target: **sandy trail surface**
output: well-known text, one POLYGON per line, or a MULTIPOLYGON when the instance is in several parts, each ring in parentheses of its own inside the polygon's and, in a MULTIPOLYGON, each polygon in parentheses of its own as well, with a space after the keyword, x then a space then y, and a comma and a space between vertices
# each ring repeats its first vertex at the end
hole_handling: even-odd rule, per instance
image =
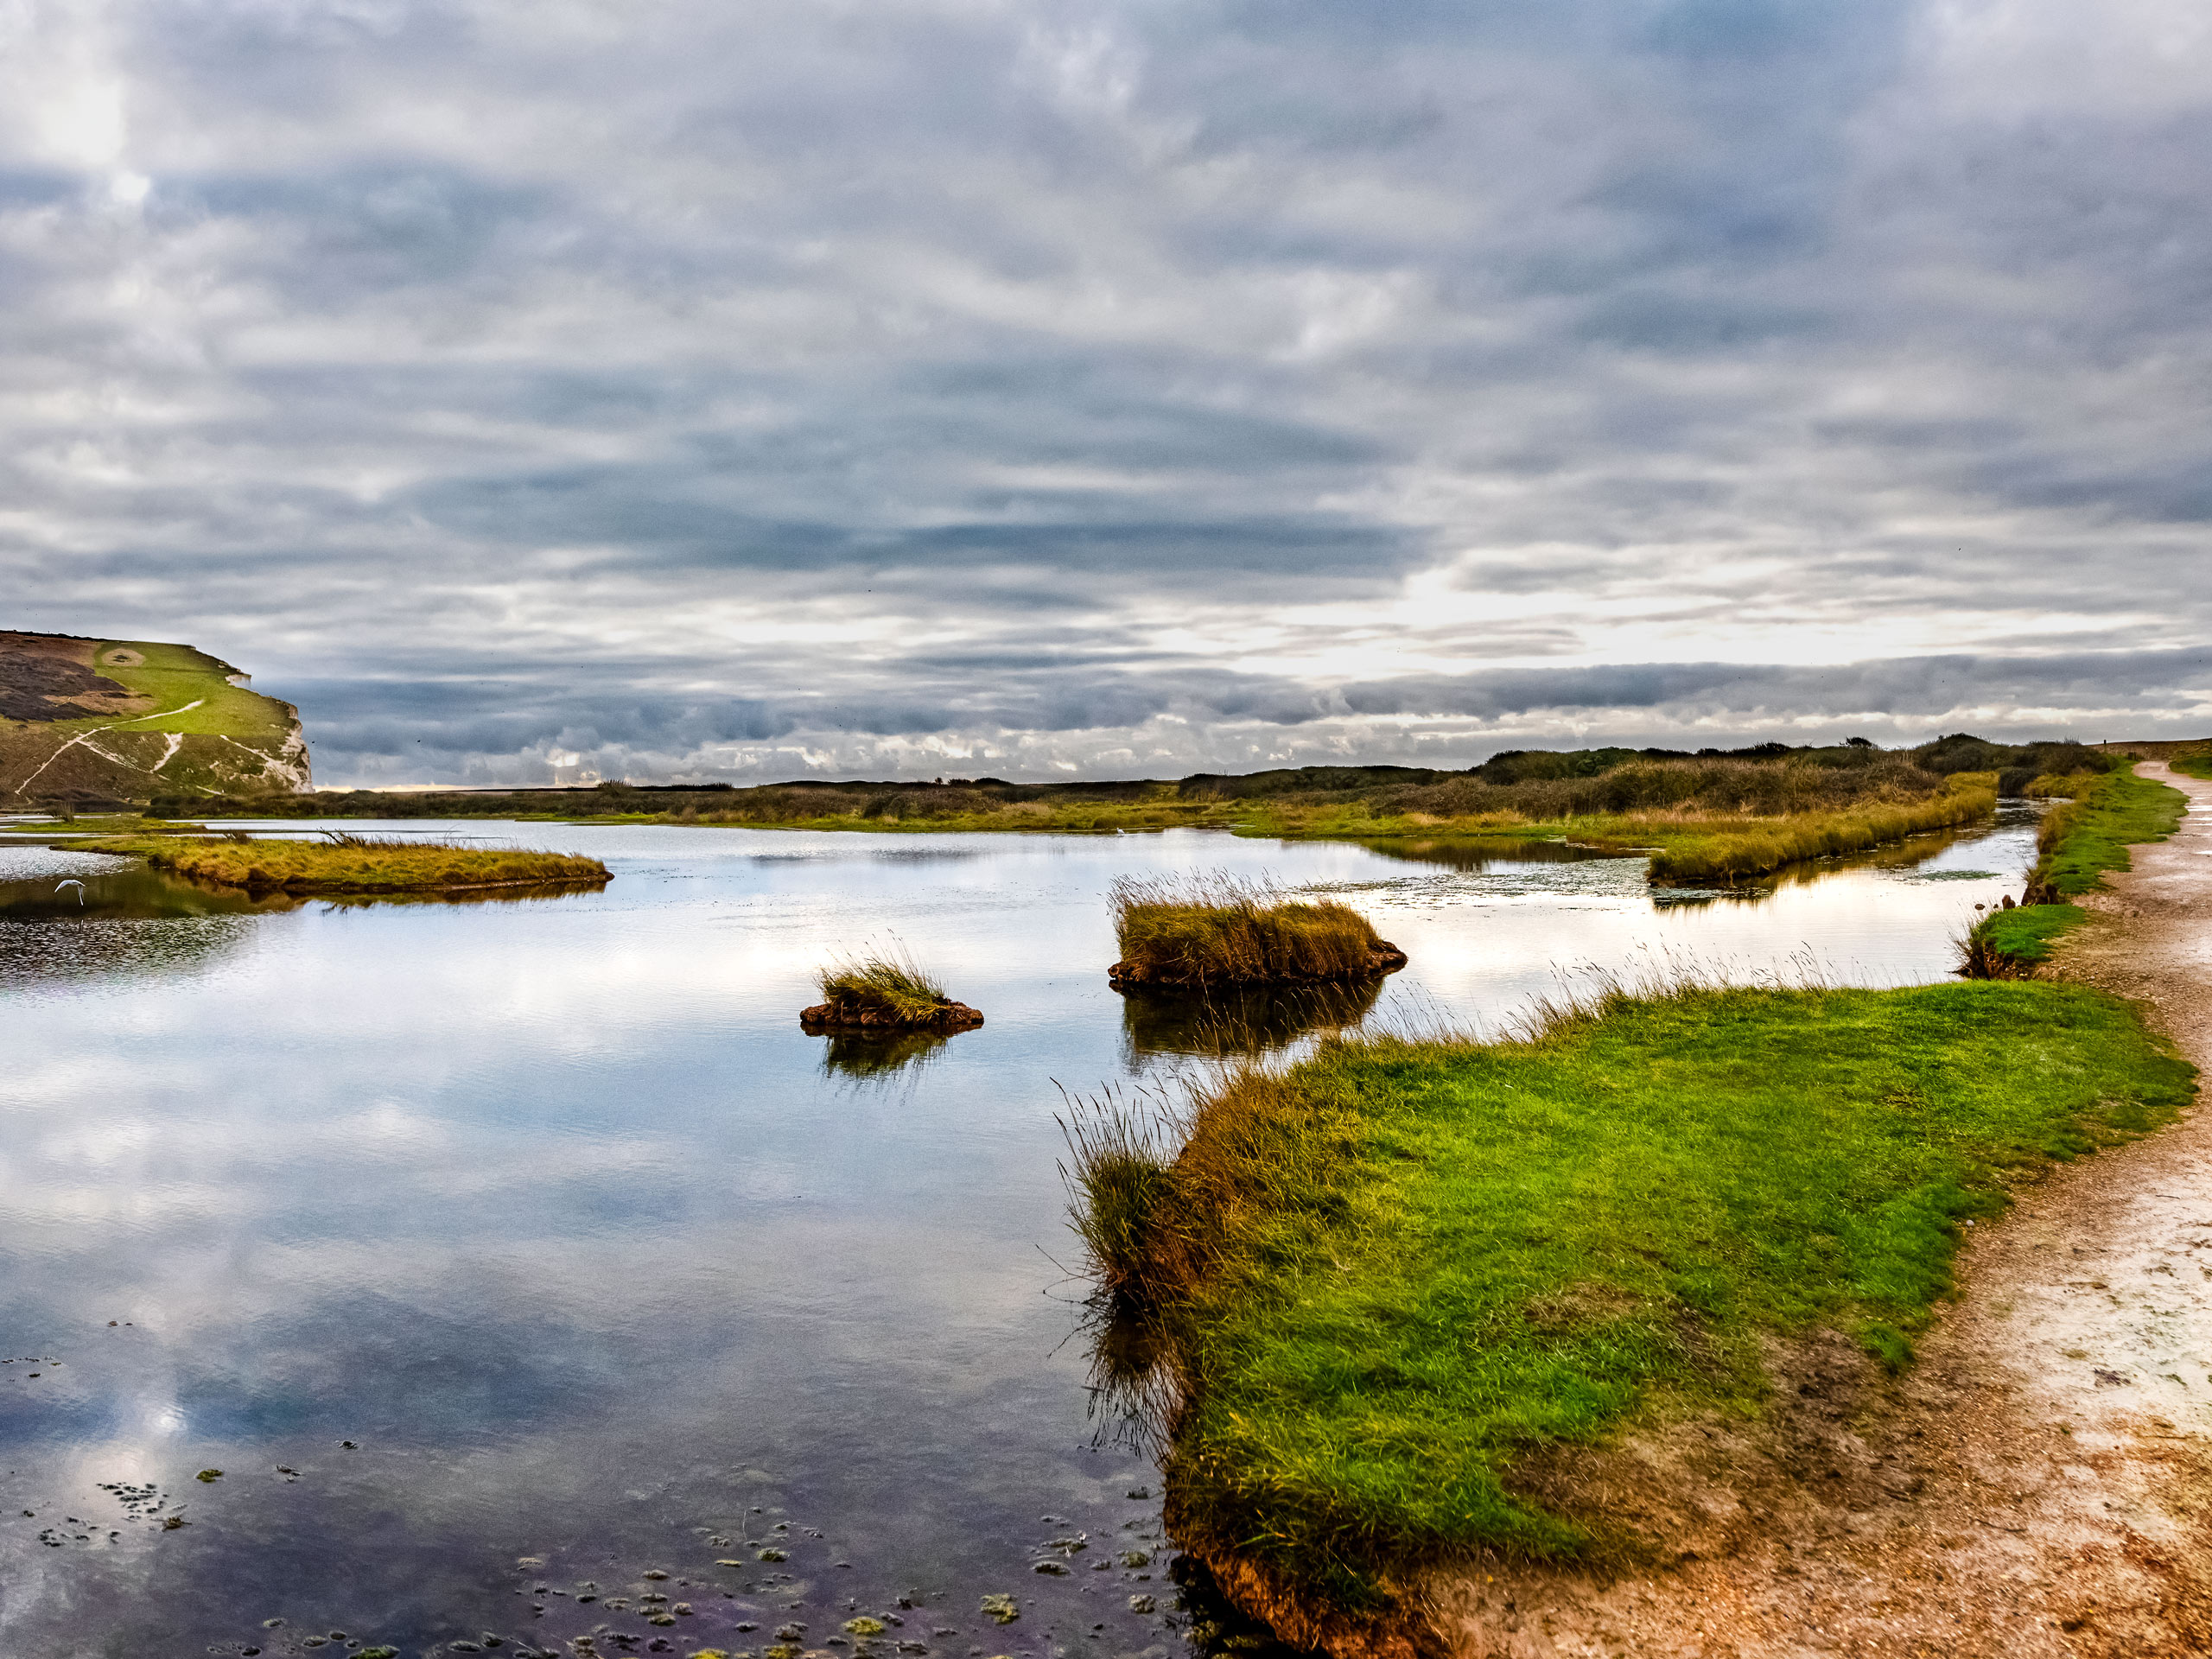
MULTIPOLYGON (((2066 1166, 2024 1193, 2006 1218, 1979 1228, 1961 1261, 1961 1287, 1906 1376, 1890 1380, 1841 1340, 1776 1357, 1787 1408, 1756 1430, 1736 1433, 1694 1425, 1558 1474, 1558 1497, 1629 1521, 1669 1564, 1617 1577, 1506 1568, 1457 1575, 1433 1588, 1437 1624, 1457 1656, 2212 1656, 2212 1109, 2201 1104, 2181 1122, 2141 1141, 2066 1166)), ((2132 849, 2133 869, 2083 902, 2096 914, 2063 949, 2057 971, 2142 1001, 2188 1057, 2212 1077, 2212 787, 2147 762, 2138 772, 2187 791, 2192 808, 2171 841, 2132 849)))

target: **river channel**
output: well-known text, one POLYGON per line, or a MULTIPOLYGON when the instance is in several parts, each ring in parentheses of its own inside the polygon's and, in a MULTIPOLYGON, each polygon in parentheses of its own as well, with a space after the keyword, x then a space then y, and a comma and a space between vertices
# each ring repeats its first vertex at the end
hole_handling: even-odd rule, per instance
MULTIPOLYGON (((1654 895, 1638 859, 1418 855, 1183 831, 1138 836, 849 836, 680 827, 404 823, 385 829, 553 847, 603 857, 617 878, 601 893, 492 902, 340 905, 220 898, 59 843, 0 846, 0 1653, 30 1659, 213 1654, 760 1652, 779 1642, 810 1654, 1107 1659, 1184 1649, 1152 1465, 1096 1413, 1062 1183, 1057 1090, 1166 1083, 1236 1042, 1108 988, 1114 878, 1217 868, 1345 897, 1411 956, 1366 1017, 1503 1029, 1517 1009, 1598 968, 1637 976, 1689 962, 1741 979, 1780 973, 1885 986, 1944 978, 1956 933, 2031 861, 2032 819, 2014 809, 1992 830, 1796 876, 1756 896, 1654 895), (897 942, 988 1016, 985 1027, 912 1052, 830 1047, 798 1027, 814 969, 835 950, 897 942), (1010 1624, 983 1612, 986 1596, 1014 1598, 1010 1624)), ((1243 1010, 1244 1042, 1300 1041, 1299 1014, 1243 1010)))

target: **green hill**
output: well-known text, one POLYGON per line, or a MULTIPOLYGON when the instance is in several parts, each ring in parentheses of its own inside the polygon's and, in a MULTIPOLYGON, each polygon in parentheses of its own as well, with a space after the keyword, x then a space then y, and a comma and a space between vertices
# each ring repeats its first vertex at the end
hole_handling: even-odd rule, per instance
POLYGON ((310 787, 309 756, 294 706, 247 690, 247 676, 226 663, 181 644, 0 632, 0 803, 14 805, 143 802, 154 796, 252 796, 293 793, 310 787))

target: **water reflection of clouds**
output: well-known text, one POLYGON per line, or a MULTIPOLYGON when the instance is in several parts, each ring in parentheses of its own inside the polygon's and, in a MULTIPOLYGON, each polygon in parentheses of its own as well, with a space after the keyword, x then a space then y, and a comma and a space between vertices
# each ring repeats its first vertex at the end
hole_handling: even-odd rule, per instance
MULTIPOLYGON (((1113 950, 1104 888, 1123 871, 1224 866, 1276 874, 1286 885, 1359 883, 1414 963, 1382 989, 1375 1013, 1496 1014, 1556 984, 1553 963, 1625 960, 1637 945, 1694 943, 1752 962, 1860 930, 1909 969, 1940 971, 1941 924, 1972 883, 1905 885, 1851 871, 1747 909, 1670 920, 1652 912, 1627 861, 1503 870, 1412 876, 1360 849, 1157 836, 991 844, 954 859, 887 860, 829 836, 802 861, 753 859, 761 832, 541 827, 618 862, 607 895, 535 908, 378 910, 236 918, 257 944, 194 976, 128 973, 98 987, 36 976, 0 992, 0 1036, 21 1058, 0 1080, 0 1319, 68 1344, 75 1395, 0 1421, 14 1466, 73 1502, 91 1480, 188 1478, 201 1465, 262 1471, 192 1497, 224 1513, 157 1603, 165 1640, 237 1641, 275 1604, 382 1629, 416 1647, 473 1629, 516 1554, 546 1548, 599 1561, 689 1547, 690 1522, 732 1503, 731 1470, 775 1467, 859 1565, 941 1561, 949 1584, 1003 1575, 1002 1539, 1126 1487, 1128 1469, 1086 1460, 1081 1351, 1054 1352, 1066 1329, 1053 1259, 1070 1260, 1049 1083, 1109 1077, 1134 1054, 1202 1051, 1192 1034, 1141 1033, 1103 977, 1113 950), (795 1022, 824 951, 893 930, 990 1022, 886 1075, 839 1065, 795 1022), (279 1460, 310 1471, 296 1488, 265 1474, 279 1460)), ((0 1646, 31 1651, 133 1628, 135 1557, 84 1562, 42 1592, 3 1536, 0 1560, 19 1597, 0 1621, 0 1646)))

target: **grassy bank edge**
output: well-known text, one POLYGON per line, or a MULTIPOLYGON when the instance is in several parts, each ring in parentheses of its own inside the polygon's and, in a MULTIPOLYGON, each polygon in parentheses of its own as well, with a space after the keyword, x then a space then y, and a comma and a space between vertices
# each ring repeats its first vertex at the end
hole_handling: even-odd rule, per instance
POLYGON ((334 842, 277 838, 238 842, 172 836, 94 837, 69 843, 73 849, 138 857, 152 867, 194 881, 248 891, 330 895, 473 891, 490 888, 601 884, 612 879, 607 867, 598 859, 530 849, 467 847, 439 842, 381 841, 351 836, 334 842))
POLYGON ((2105 876, 2132 868, 2129 845, 2163 841, 2174 833, 2189 804, 2185 793, 2169 785, 2139 777, 2129 766, 2101 776, 2046 814, 2037 833, 2038 861, 2027 883, 2027 894, 2041 901, 1991 912, 1974 926, 1966 940, 1969 963, 1994 974, 2030 972, 2049 960, 2061 939, 2088 919, 2088 911, 2068 900, 2106 887, 2105 876))
POLYGON ((2157 1128, 2186 1103, 2193 1071, 2123 1003, 2072 985, 1973 983, 1884 991, 1688 990, 1642 998, 1617 995, 1522 1043, 1334 1042, 1284 1076, 1246 1073, 1205 1102, 1173 1165, 1120 1174, 1122 1289, 1167 1335, 1185 1402, 1167 1473, 1179 1541, 1209 1559, 1255 1569, 1283 1605, 1354 1612, 1387 1609, 1422 1567, 1480 1550, 1573 1559, 1608 1547, 1587 1519, 1552 1513, 1515 1491, 1516 1465, 1550 1445, 1605 1445, 1637 1425, 1687 1412, 1754 1416, 1767 1404, 1761 1342, 1833 1326, 1898 1365, 1947 1288, 1962 1224, 2003 1210, 2010 1189, 2050 1164, 2157 1128))

